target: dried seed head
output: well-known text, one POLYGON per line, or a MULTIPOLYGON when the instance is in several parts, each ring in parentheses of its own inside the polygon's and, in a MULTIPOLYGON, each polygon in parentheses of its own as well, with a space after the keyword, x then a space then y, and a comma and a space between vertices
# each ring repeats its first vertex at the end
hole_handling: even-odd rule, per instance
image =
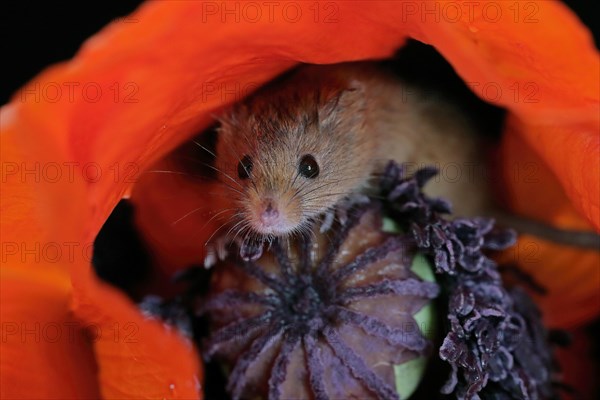
POLYGON ((213 332, 203 348, 206 357, 218 357, 231 365, 228 389, 233 398, 251 398, 260 394, 271 399, 286 398, 367 398, 398 399, 394 367, 427 354, 432 344, 423 334, 415 317, 439 292, 437 284, 423 280, 411 269, 416 248, 411 236, 383 232, 381 209, 378 203, 372 202, 351 211, 349 219, 344 226, 335 226, 326 236, 315 232, 312 238, 305 237, 285 243, 275 242, 270 251, 255 263, 235 259, 217 268, 213 277, 212 293, 201 308, 211 316, 213 332))

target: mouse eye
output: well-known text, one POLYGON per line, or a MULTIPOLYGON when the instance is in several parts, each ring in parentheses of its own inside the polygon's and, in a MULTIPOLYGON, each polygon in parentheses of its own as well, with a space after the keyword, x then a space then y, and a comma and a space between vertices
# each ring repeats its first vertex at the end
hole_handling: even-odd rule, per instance
POLYGON ((304 177, 312 179, 316 178, 319 174, 319 166, 317 162, 313 156, 309 154, 302 156, 298 169, 298 173, 304 177))
POLYGON ((246 155, 239 161, 237 169, 238 175, 240 179, 248 179, 250 176, 253 166, 252 160, 250 156, 246 155))

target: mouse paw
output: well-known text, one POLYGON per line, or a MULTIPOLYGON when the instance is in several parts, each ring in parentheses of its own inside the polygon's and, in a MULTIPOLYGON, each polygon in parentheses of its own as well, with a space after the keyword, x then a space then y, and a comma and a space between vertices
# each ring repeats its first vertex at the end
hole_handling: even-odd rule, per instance
POLYGON ((255 261, 261 257, 263 252, 263 241, 259 239, 247 238, 240 245, 240 253, 241 258, 245 261, 255 261))
POLYGON ((345 225, 348 219, 348 211, 352 208, 357 205, 362 205, 366 204, 370 202, 370 198, 366 195, 357 193, 349 196, 340 201, 336 208, 337 217, 341 225, 345 225))
POLYGON ((226 236, 221 236, 216 239, 215 242, 208 243, 206 246, 206 255, 204 259, 204 268, 208 269, 215 265, 218 261, 222 261, 228 256, 228 252, 227 247, 229 242, 226 236))
POLYGON ((204 260, 204 265, 205 269, 209 269, 216 264, 217 260, 217 257, 215 245, 211 243, 210 243, 205 246, 206 252, 206 254, 204 260))
POLYGON ((331 229, 332 226, 335 218, 335 214, 334 210, 327 210, 324 215, 323 217, 323 221, 320 227, 320 233, 324 233, 331 229))

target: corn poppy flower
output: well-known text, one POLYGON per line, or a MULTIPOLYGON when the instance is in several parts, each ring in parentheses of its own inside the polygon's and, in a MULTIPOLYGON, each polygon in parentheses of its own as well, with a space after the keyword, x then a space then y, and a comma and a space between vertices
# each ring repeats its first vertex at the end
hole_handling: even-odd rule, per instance
MULTIPOLYGON (((131 175, 143 170, 212 122, 212 114, 237 99, 214 94, 214 87, 254 88, 300 62, 323 63, 390 57, 409 37, 434 46, 466 82, 493 83, 512 96, 490 97, 473 88, 483 99, 508 110, 508 120, 499 151, 499 172, 504 178, 499 188, 511 210, 563 228, 600 230, 600 170, 599 59, 590 34, 565 6, 556 2, 527 2, 529 9, 511 2, 480 2, 473 4, 376 1, 372 2, 286 3, 268 6, 203 2, 148 2, 133 14, 134 24, 113 23, 87 42, 70 62, 49 67, 18 92, 1 110, 2 202, 2 398, 66 398, 202 398, 202 368, 193 345, 156 320, 145 318, 127 297, 95 276, 91 266, 91 244, 118 201, 138 190, 131 175), (535 165, 534 179, 515 179, 514 165, 535 165), (55 96, 57 85, 63 94, 55 96)), ((598 315, 598 252, 560 248, 550 243, 539 243, 532 261, 520 253, 515 256, 550 293, 539 301, 550 325, 572 327, 598 315)), ((178 249, 173 236, 163 248, 178 249)), ((188 257, 183 250, 177 257, 188 257)))

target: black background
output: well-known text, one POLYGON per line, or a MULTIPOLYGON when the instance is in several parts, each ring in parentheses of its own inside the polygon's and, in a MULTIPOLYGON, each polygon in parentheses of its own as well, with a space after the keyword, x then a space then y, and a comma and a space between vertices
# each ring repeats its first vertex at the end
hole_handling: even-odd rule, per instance
POLYGON ((137 0, 93 1, 82 1, 64 2, 48 0, 7 0, 0 4, 2 60, 2 80, 0 90, 0 104, 5 104, 16 90, 36 75, 45 67, 53 63, 69 59, 75 54, 82 43, 88 38, 99 31, 113 19, 128 15, 143 1, 137 0))

